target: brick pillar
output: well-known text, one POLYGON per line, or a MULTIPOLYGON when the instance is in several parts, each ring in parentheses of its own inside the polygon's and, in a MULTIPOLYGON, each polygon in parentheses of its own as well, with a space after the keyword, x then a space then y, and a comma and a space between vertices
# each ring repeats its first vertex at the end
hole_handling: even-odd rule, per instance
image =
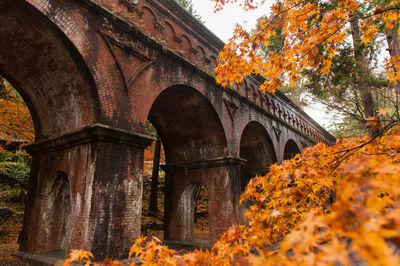
MULTIPOLYGON (((137 134, 99 124, 96 124, 55 139, 36 143, 28 147, 29 152, 33 155, 33 164, 21 240, 20 251, 34 253, 56 250, 62 248, 67 252, 72 249, 91 250, 98 261, 107 257, 120 257, 128 254, 129 248, 140 234, 140 228, 142 197, 142 184, 143 150, 154 140, 148 136, 137 134), (61 212, 52 202, 51 197, 58 197, 59 192, 49 194, 49 191, 60 189, 58 187, 68 187, 70 206, 59 204, 63 209, 62 213, 69 213, 68 217, 61 217, 61 212), (51 185, 56 174, 63 173, 64 179, 68 186, 51 185), (60 220, 62 225, 60 230, 60 220)), ((64 193, 61 201, 68 197, 68 193, 64 193)))
POLYGON ((193 184, 199 184, 205 186, 207 190, 209 199, 210 242, 212 243, 217 241, 222 233, 226 231, 231 225, 241 223, 243 219, 241 209, 238 204, 240 193, 240 168, 244 161, 243 159, 232 157, 225 157, 202 161, 179 164, 169 164, 165 166, 166 172, 165 213, 165 231, 164 238, 170 240, 189 240, 193 239, 193 212, 188 208, 192 208, 190 203, 191 197, 191 188, 193 184))

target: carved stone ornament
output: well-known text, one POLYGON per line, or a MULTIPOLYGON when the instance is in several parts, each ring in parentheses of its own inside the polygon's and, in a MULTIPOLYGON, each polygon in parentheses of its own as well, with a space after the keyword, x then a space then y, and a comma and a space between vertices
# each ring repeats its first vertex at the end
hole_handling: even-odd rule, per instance
POLYGON ((117 66, 120 71, 125 84, 125 89, 127 90, 131 87, 138 77, 146 68, 152 64, 152 60, 142 51, 129 42, 123 43, 123 41, 116 39, 112 36, 100 30, 100 33, 106 43, 107 46, 114 58, 117 66), (129 53, 130 56, 127 58, 125 53, 129 53))
POLYGON ((226 99, 223 100, 228 110, 228 112, 232 121, 234 121, 234 119, 239 108, 237 105, 230 101, 226 99))
POLYGON ((278 143, 280 140, 281 133, 282 131, 280 129, 274 126, 273 127, 273 128, 276 138, 277 136, 278 143))

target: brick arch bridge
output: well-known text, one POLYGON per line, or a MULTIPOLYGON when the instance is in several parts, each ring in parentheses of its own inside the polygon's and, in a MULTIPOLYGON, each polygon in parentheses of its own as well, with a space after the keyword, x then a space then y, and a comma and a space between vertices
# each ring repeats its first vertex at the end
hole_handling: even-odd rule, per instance
POLYGON ((187 202, 194 184, 204 185, 209 193, 210 233, 212 242, 231 225, 242 221, 242 212, 237 199, 250 177, 267 171, 271 163, 281 161, 320 141, 330 144, 336 142, 332 136, 279 92, 274 95, 260 93, 257 89, 261 82, 255 77, 249 77, 240 85, 224 89, 216 85, 213 72, 218 52, 224 46, 221 41, 189 15, 172 0, 0 0, 0 71, 19 91, 29 106, 35 125, 36 143, 27 148, 34 155, 23 228, 20 239, 20 251, 30 253, 77 249, 92 250, 99 260, 106 256, 119 257, 126 255, 132 241, 140 235, 142 186, 143 151, 154 140, 144 134, 147 119, 151 120, 160 134, 165 147, 167 181, 165 214, 165 238, 178 240, 193 239, 191 216, 187 202))

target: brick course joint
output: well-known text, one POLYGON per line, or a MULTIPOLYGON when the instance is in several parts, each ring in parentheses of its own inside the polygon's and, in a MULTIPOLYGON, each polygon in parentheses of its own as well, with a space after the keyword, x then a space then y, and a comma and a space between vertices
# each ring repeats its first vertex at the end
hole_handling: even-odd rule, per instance
POLYGON ((163 165, 162 168, 166 170, 166 171, 175 170, 185 170, 196 169, 209 168, 222 166, 235 165, 242 165, 246 164, 247 160, 244 159, 239 157, 228 156, 226 157, 222 157, 205 160, 180 163, 175 163, 163 165))

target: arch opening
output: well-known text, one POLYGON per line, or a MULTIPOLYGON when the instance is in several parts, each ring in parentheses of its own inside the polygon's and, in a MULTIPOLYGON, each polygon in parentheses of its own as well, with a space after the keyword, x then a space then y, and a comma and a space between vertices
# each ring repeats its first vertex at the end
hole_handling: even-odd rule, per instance
POLYGON ((290 139, 289 139, 286 144, 284 149, 284 153, 283 160, 287 160, 292 158, 296 155, 301 153, 299 146, 298 146, 294 140, 290 139))
POLYGON ((264 127, 258 122, 252 121, 247 125, 243 131, 241 138, 240 145, 240 157, 247 160, 246 165, 241 168, 241 187, 242 191, 244 190, 251 178, 257 175, 265 175, 268 171, 270 165, 277 162, 277 158, 272 141, 268 133, 264 127))
POLYGON ((184 234, 184 240, 194 240, 199 241, 204 240, 208 240, 210 235, 209 231, 208 212, 208 195, 207 191, 205 187, 197 183, 192 183, 187 186, 184 190, 181 196, 181 209, 183 222, 184 234))
POLYGON ((165 164, 165 156, 162 142, 157 131, 150 121, 146 121, 146 135, 156 138, 152 145, 146 148, 144 152, 143 173, 142 215, 141 226, 142 236, 155 236, 160 239, 164 239, 164 204, 165 182, 165 173, 159 166, 165 164))
POLYGON ((208 210, 203 206, 208 205, 208 199, 203 199, 207 194, 205 188, 208 183, 212 182, 210 178, 198 171, 193 170, 181 171, 181 165, 197 163, 216 158, 223 157, 227 149, 227 143, 224 130, 218 115, 213 107, 206 97, 195 89, 184 85, 177 85, 164 90, 155 100, 148 114, 148 118, 154 126, 160 138, 165 150, 165 183, 164 206, 164 240, 194 240, 194 237, 208 239, 209 233, 208 210), (194 223, 195 211, 195 198, 197 199, 198 209, 203 217, 198 217, 199 223, 194 223), (194 235, 198 228, 201 233, 194 235))
POLYGON ((31 114, 23 99, 8 81, 0 75, 0 196, 0 203, 1 213, 6 213, 6 215, 1 215, 0 222, 0 233, 4 238, 4 242, 0 241, 1 244, 18 244, 18 236, 14 231, 22 226, 24 209, 25 209, 25 201, 31 165, 31 159, 24 151, 22 147, 34 141, 34 132, 31 114))
POLYGON ((169 88, 162 92, 154 102, 147 117, 154 126, 159 134, 164 145, 167 164, 188 162, 200 160, 205 160, 218 157, 223 156, 227 146, 226 136, 220 120, 214 108, 202 94, 196 90, 190 87, 182 85, 177 85, 169 88))
POLYGON ((97 115, 98 101, 95 83, 82 57, 72 43, 57 26, 52 23, 49 19, 34 7, 24 1, 0 0, 0 74, 6 78, 19 92, 27 104, 31 112, 35 127, 36 141, 52 138, 74 130, 83 126, 90 125, 97 115))
POLYGON ((193 203, 194 213, 194 239, 199 240, 209 240, 210 236, 209 221, 209 207, 208 200, 209 202, 208 193, 206 187, 198 184, 194 192, 194 199, 193 203))

